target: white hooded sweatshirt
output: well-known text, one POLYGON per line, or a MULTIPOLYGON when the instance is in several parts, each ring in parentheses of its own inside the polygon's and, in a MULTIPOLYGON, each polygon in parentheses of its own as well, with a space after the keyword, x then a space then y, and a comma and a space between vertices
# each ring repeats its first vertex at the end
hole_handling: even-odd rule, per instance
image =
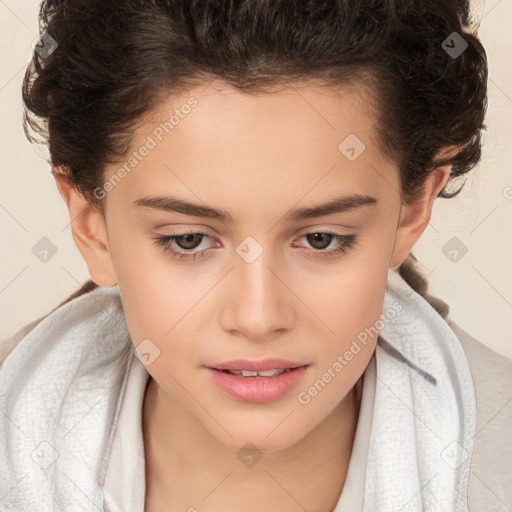
MULTIPOLYGON (((512 360, 485 347, 450 320, 444 319, 394 271, 390 268, 379 330, 379 341, 364 374, 361 406, 346 480, 334 512, 487 512, 512 511, 512 360)), ((67 303, 17 332, 13 337, 0 343, 0 511, 48 512, 69 511, 144 512, 145 472, 142 414, 144 395, 150 376, 132 344, 124 317, 118 285, 110 288, 98 288, 67 303)), ((351 349, 355 355, 364 342, 364 336, 353 341, 351 349)))

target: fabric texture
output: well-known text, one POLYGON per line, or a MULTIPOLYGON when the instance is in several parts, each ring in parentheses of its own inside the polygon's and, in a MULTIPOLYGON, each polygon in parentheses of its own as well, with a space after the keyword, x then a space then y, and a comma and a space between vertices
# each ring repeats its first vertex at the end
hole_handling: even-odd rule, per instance
MULTIPOLYGON (((99 288, 70 302, 18 334, 16 342, 10 340, 0 343, 0 412, 0 480, 0 510, 49 511, 93 510, 142 512, 145 492, 141 410, 148 373, 136 355, 125 322, 117 286, 109 288, 99 288)), ((468 485, 475 433, 476 407, 472 372, 479 377, 490 367, 471 369, 456 334, 425 300, 410 288, 395 270, 389 270, 379 341, 365 373, 361 407, 347 479, 335 511, 467 511, 468 485)), ((505 504, 510 485, 499 486, 498 490, 489 489, 489 503, 505 504)), ((479 457, 480 471, 501 466, 498 454, 497 460, 479 457)), ((502 372, 512 367, 512 360, 486 349, 497 357, 496 365, 502 372)), ((480 349, 476 340, 471 349, 477 356, 480 349)), ((497 421, 494 428, 501 429, 504 423, 497 421)), ((502 482, 511 482, 508 474, 502 482)))
POLYGON ((379 331, 384 341, 378 344, 376 350, 376 389, 366 474, 364 511, 440 512, 467 511, 468 482, 476 423, 476 404, 475 391, 469 364, 458 339, 446 323, 426 301, 407 285, 396 272, 389 271, 382 317, 390 316, 379 331))
POLYGON ((144 446, 142 424, 142 415, 144 395, 151 376, 134 352, 128 370, 128 383, 123 400, 109 459, 104 485, 104 512, 144 512, 145 492, 146 492, 144 446))
POLYGON ((115 426, 119 414, 120 400, 126 385, 127 367, 131 354, 131 343, 118 295, 118 287, 98 289, 64 305, 34 327, 8 355, 0 368, 0 452, 0 503, 3 510, 45 512, 88 510, 102 510, 103 498, 102 488, 115 426))

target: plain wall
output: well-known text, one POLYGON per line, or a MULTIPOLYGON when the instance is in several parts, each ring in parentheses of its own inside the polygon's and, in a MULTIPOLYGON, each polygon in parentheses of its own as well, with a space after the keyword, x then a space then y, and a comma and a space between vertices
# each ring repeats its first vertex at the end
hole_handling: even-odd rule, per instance
MULTIPOLYGON (((473 4, 474 15, 481 21, 479 34, 487 51, 489 60, 489 104, 482 162, 468 176, 464 190, 455 199, 436 199, 432 220, 413 251, 420 261, 430 282, 430 292, 450 304, 452 319, 473 336, 496 351, 512 356, 512 173, 510 165, 512 158, 512 73, 510 62, 512 14, 509 1, 493 0, 486 3, 479 1, 473 4), (467 248, 467 253, 455 262, 449 259, 449 243, 467 248)), ((4 0, 0 5, 0 46, 1 60, 0 81, 1 121, 0 226, 2 237, 0 268, 0 339, 6 338, 22 326, 48 312, 89 278, 87 267, 72 238, 68 212, 58 192, 48 164, 40 154, 41 150, 31 146, 25 138, 22 127, 21 82, 32 52, 31 43, 38 35, 37 16, 40 2, 32 0, 4 0), (57 254, 46 263, 41 262, 31 250, 44 236, 56 246, 57 254)))

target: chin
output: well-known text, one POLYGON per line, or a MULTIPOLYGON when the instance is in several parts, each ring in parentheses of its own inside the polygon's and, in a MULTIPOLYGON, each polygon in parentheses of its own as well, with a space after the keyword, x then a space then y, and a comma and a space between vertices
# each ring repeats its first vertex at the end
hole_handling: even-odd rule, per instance
MULTIPOLYGON (((285 419, 289 413, 289 411, 276 421, 273 416, 269 421, 262 421, 261 416, 257 421, 253 421, 249 424, 235 421, 227 421, 228 429, 228 433, 216 424, 205 427, 209 430, 211 435, 221 444, 237 452, 250 443, 256 451, 263 453, 266 452, 278 452, 286 449, 302 439, 308 433, 301 429, 297 423, 297 417, 291 422, 291 418, 285 419)), ((248 451, 252 448, 247 447, 248 451)), ((301 424, 303 429, 304 423, 301 424)))

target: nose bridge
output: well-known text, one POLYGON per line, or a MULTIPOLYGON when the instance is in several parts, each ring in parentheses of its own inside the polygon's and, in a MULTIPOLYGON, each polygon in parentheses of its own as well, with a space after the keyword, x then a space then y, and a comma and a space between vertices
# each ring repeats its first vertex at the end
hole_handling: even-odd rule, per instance
POLYGON ((263 338, 270 335, 274 331, 288 326, 290 301, 286 296, 286 288, 276 274, 276 264, 273 251, 269 248, 264 248, 253 239, 242 242, 238 247, 232 277, 233 292, 230 299, 230 310, 229 325, 224 326, 229 330, 242 331, 247 338, 263 338))

